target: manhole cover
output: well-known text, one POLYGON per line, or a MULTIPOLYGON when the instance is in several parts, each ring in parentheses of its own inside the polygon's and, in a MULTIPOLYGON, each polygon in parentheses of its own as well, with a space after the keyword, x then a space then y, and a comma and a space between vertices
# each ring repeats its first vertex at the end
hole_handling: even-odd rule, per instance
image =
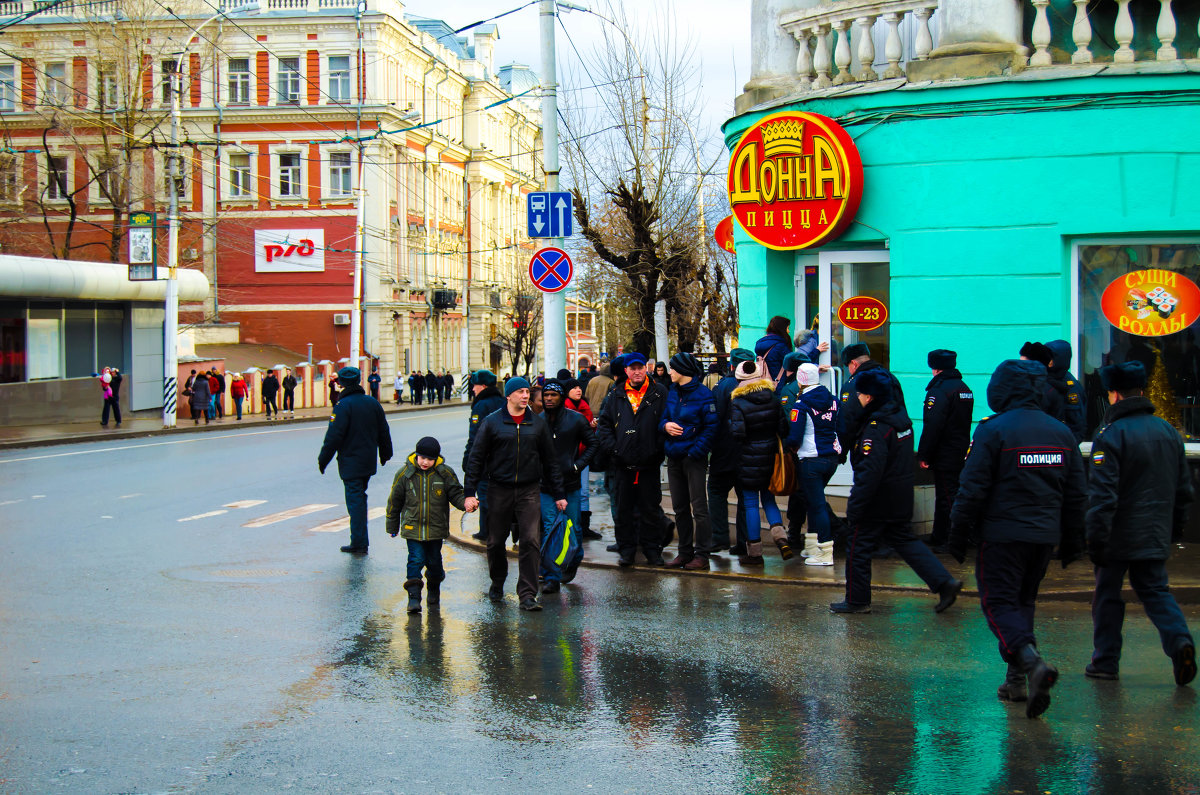
POLYGON ((211 572, 212 576, 231 578, 253 578, 276 577, 286 576, 288 572, 284 570, 268 569, 227 569, 225 570, 216 570, 211 572))

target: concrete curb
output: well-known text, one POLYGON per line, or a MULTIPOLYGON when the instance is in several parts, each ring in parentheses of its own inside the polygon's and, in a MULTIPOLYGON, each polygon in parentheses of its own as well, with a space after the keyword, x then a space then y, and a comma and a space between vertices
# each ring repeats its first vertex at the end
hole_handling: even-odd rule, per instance
MULTIPOLYGON (((259 415, 253 415, 255 419, 246 418, 241 421, 227 417, 224 421, 188 426, 182 423, 171 429, 161 428, 150 430, 125 429, 106 431, 82 431, 78 434, 30 439, 0 440, 0 450, 37 448, 87 442, 137 439, 182 434, 213 432, 225 430, 265 427, 278 427, 301 423, 327 420, 327 415, 313 414, 292 417, 282 420, 269 420, 259 415)), ((415 413, 432 410, 446 410, 458 407, 469 409, 470 403, 455 402, 412 407, 383 404, 387 415, 415 413)))

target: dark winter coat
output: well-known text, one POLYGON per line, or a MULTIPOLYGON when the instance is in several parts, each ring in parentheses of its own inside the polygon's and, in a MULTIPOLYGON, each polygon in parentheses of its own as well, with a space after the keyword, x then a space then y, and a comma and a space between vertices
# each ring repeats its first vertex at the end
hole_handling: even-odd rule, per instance
POLYGON ((735 452, 738 481, 743 489, 762 491, 768 487, 773 470, 775 457, 778 451, 781 432, 786 432, 783 426, 781 410, 775 396, 773 383, 767 378, 742 382, 731 394, 730 429, 735 442, 735 452))
POLYGON ((971 428, 974 400, 973 393, 962 380, 961 373, 956 369, 948 369, 934 376, 927 386, 923 412, 923 427, 917 454, 919 460, 933 467, 961 468, 971 441, 971 428))
POLYGON ((280 389, 280 384, 278 379, 272 370, 263 380, 261 387, 261 393, 263 398, 274 398, 278 393, 280 389))
POLYGON ((119 399, 121 386, 123 381, 123 376, 119 373, 114 373, 111 378, 111 381, 109 385, 111 389, 113 398, 115 400, 119 399))
POLYGON ((1082 442, 1086 437, 1088 431, 1086 417, 1087 408, 1085 391, 1081 382, 1072 375, 1070 369, 1073 353, 1071 345, 1066 340, 1056 340, 1046 343, 1053 355, 1053 365, 1049 371, 1051 378, 1060 380, 1064 388, 1061 393, 1065 404, 1063 421, 1075 436, 1077 442, 1082 442))
POLYGON ((544 418, 527 409, 518 424, 506 408, 490 415, 483 420, 476 435, 469 459, 465 477, 465 489, 467 496, 475 497, 479 482, 486 478, 490 485, 516 488, 538 484, 545 478, 549 484, 548 492, 556 499, 565 499, 566 495, 550 429, 544 418))
MULTIPOLYGON (((565 491, 569 493, 579 490, 583 487, 581 473, 590 463, 596 451, 595 437, 586 418, 580 413, 565 407, 553 411, 546 409, 541 416, 545 419, 549 427, 565 491)), ((552 483, 543 475, 542 491, 551 495, 552 483)))
POLYGON ((693 378, 685 385, 675 385, 670 389, 659 425, 664 437, 665 454, 674 459, 692 458, 703 461, 707 460, 717 428, 717 415, 713 393, 697 378, 693 378), (672 421, 683 427, 683 433, 675 437, 666 433, 665 424, 672 421))
POLYGON ((840 404, 837 420, 837 434, 843 451, 850 451, 857 442, 860 429, 866 413, 858 399, 858 391, 855 384, 858 375, 869 370, 880 369, 886 372, 891 382, 894 402, 908 419, 903 393, 899 382, 891 372, 886 370, 880 363, 868 359, 857 368, 854 374, 844 383, 840 398, 840 404))
POLYGON ((884 403, 874 400, 862 409, 861 418, 849 455, 853 469, 853 483, 847 504, 846 519, 851 528, 864 524, 911 521, 914 498, 914 479, 913 460, 914 444, 912 423, 898 397, 894 395, 884 403))
POLYGON ((717 429, 711 446, 710 474, 726 474, 733 471, 736 466, 735 443, 730 425, 731 394, 739 383, 734 375, 730 373, 724 376, 712 390, 717 417, 717 429))
POLYGON ((763 357, 772 383, 776 380, 782 367, 784 357, 792 350, 792 345, 790 340, 778 334, 768 333, 758 340, 754 349, 756 356, 763 357))
POLYGON ((1085 519, 1088 550, 1105 561, 1164 560, 1169 556, 1171 540, 1181 538, 1189 507, 1194 498, 1194 489, 1180 434, 1168 422, 1155 416, 1153 403, 1146 397, 1132 397, 1120 401, 1107 410, 1104 424, 1094 439, 1088 474, 1088 511, 1085 519))
POLYGON ((465 473, 474 441, 479 427, 483 420, 492 413, 506 407, 506 400, 494 386, 488 386, 475 395, 472 401, 468 436, 465 448, 462 467, 465 473))
POLYGON ((284 390, 289 392, 294 391, 297 386, 297 380, 294 376, 289 374, 290 375, 285 376, 281 385, 284 390))
POLYGON ((197 377, 192 384, 189 402, 193 411, 202 411, 207 409, 211 395, 207 378, 197 377))
POLYGON ((608 455, 608 469, 656 468, 661 464, 664 454, 663 440, 659 428, 667 398, 666 389, 661 385, 650 382, 636 415, 624 391, 624 382, 618 382, 614 389, 610 391, 597 418, 596 436, 600 450, 608 455))
POLYGON ((1047 368, 1035 361, 1007 360, 996 369, 987 388, 988 405, 997 413, 979 423, 960 479, 959 491, 951 512, 952 536, 994 542, 1062 543, 1065 558, 1082 551, 1086 488, 1082 460, 1073 437, 1066 426, 1041 411, 1047 368))
POLYGON ((385 413, 379 402, 368 396, 359 384, 344 386, 336 407, 330 417, 330 421, 318 459, 319 468, 322 474, 336 453, 339 475, 343 480, 367 478, 376 473, 376 457, 382 466, 393 456, 392 443, 385 413))
POLYGON ((464 490, 453 470, 438 456, 435 466, 423 471, 416 463, 416 452, 409 456, 405 465, 394 478, 386 509, 386 532, 394 535, 398 532, 405 540, 428 541, 449 538, 450 522, 449 506, 453 505, 460 510, 465 510, 464 490))

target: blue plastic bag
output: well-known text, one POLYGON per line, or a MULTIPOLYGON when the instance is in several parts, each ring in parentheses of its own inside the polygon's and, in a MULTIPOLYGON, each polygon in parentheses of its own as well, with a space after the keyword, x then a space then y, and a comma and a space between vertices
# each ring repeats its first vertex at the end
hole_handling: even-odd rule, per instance
POLYGON ((573 580, 579 565, 583 558, 583 551, 576 527, 566 513, 559 511, 554 520, 542 548, 542 575, 545 580, 565 583, 573 580))

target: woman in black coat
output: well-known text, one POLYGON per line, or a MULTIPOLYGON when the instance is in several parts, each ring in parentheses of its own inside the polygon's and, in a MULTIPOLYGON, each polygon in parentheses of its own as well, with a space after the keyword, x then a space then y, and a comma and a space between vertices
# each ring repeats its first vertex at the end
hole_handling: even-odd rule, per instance
POLYGON ((774 495, 768 490, 783 424, 781 406, 775 395, 773 382, 767 378, 761 363, 742 361, 734 372, 739 384, 731 394, 730 429, 736 443, 737 467, 746 518, 747 554, 738 558, 742 565, 763 566, 759 511, 760 503, 770 525, 771 535, 785 560, 793 556, 788 545, 780 511, 776 504, 774 495))
POLYGON ((208 411, 211 396, 209 383, 206 377, 201 376, 194 379, 190 392, 190 406, 194 424, 198 424, 199 417, 203 414, 208 425, 210 421, 208 411))

